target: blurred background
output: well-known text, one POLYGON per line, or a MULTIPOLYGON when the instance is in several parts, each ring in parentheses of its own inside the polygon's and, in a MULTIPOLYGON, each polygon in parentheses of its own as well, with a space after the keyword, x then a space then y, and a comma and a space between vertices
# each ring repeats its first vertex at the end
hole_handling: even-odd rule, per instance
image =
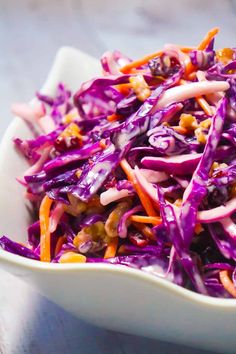
MULTIPOLYGON (((158 50, 165 43, 175 43, 187 45, 196 45, 211 27, 219 26, 221 31, 217 38, 217 47, 236 46, 236 0, 107 0, 0 0, 0 137, 11 119, 9 111, 11 102, 30 100, 43 83, 58 49, 65 45, 73 46, 99 58, 106 49, 118 49, 134 58, 144 54, 158 50)), ((58 354, 93 353, 100 354, 133 354, 156 353, 165 354, 176 353, 199 354, 204 352, 130 336, 116 334, 84 324, 38 295, 18 280, 0 271, 0 354, 24 353, 37 354, 43 353, 58 354)))

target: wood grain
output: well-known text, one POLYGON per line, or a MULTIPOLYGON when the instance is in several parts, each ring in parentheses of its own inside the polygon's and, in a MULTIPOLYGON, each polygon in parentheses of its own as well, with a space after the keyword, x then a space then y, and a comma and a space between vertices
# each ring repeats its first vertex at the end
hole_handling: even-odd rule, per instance
MULTIPOLYGON (((104 50, 117 48, 131 56, 135 57, 156 50, 167 42, 174 42, 190 44, 197 44, 207 30, 216 25, 222 26, 222 32, 219 36, 218 42, 219 46, 235 46, 236 15, 236 1, 206 0, 180 0, 176 2, 169 0, 121 0, 117 1, 99 0, 0 0, 0 136, 11 118, 9 112, 11 101, 28 101, 43 83, 58 47, 70 44, 98 57, 104 50)), ((147 339, 112 332, 89 325, 69 314, 39 295, 19 280, 0 270, 0 354, 68 354, 132 354, 161 353, 202 354, 207 352, 147 339)))

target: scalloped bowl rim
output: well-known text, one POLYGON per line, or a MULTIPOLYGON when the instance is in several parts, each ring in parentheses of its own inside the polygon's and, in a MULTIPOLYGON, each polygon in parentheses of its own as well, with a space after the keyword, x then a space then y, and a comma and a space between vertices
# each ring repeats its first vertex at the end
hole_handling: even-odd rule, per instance
MULTIPOLYGON (((97 271, 102 272, 109 272, 114 274, 114 276, 121 273, 127 277, 133 277, 146 282, 151 283, 157 286, 168 289, 170 292, 174 293, 178 296, 191 300, 196 303, 200 303, 204 306, 223 308, 236 307, 236 300, 232 299, 216 298, 196 293, 173 283, 165 279, 134 268, 130 268, 126 266, 97 263, 88 263, 78 264, 74 263, 68 264, 60 264, 46 263, 25 258, 24 257, 12 254, 4 250, 0 249, 0 263, 2 262, 7 265, 19 266, 19 269, 22 269, 34 271, 40 270, 46 272, 58 273, 59 272, 65 274, 72 271, 89 272, 97 271)), ((42 92, 47 92, 49 88, 53 85, 56 61, 55 60, 44 85, 43 84, 42 92)), ((62 56, 70 55, 70 52, 77 52, 81 53, 89 58, 94 59, 87 54, 81 52, 77 49, 72 47, 63 47, 58 50, 56 58, 62 56)), ((16 117, 8 127, 0 143, 0 156, 6 141, 8 141, 15 124, 16 117)))

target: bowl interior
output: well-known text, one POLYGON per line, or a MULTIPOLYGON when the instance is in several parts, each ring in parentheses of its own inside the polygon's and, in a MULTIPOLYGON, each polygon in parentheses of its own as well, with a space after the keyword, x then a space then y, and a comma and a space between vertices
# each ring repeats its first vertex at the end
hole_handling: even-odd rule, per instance
MULTIPOLYGON (((29 205, 25 202, 24 195, 24 187, 17 182, 16 177, 21 176, 28 166, 27 162, 15 149, 12 139, 16 137, 23 139, 32 137, 31 132, 26 124, 20 118, 16 117, 9 126, 4 136, 0 145, 0 209, 1 211, 0 216, 1 234, 7 235, 14 240, 20 242, 27 242, 27 227, 30 221, 29 205)), ((99 62, 92 57, 73 48, 67 47, 63 47, 58 52, 51 70, 41 92, 50 95, 54 95, 58 83, 62 82, 66 84, 68 88, 74 92, 79 89, 80 85, 84 82, 99 74, 101 70, 99 62)))

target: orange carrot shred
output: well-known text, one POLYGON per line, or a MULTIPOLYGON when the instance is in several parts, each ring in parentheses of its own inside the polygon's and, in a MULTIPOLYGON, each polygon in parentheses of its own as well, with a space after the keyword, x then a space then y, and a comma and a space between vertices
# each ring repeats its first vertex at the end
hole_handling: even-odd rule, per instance
POLYGON ((211 29, 206 35, 198 46, 198 50, 202 50, 206 49, 206 48, 210 43, 211 41, 219 31, 219 29, 220 28, 216 27, 212 29, 211 29))
POLYGON ((105 139, 101 139, 99 143, 100 147, 103 149, 105 149, 107 147, 106 144, 105 139))
POLYGON ((122 119, 122 116, 115 113, 114 114, 110 114, 112 115, 107 116, 107 120, 110 122, 118 121, 118 120, 122 119))
POLYGON ((185 76, 188 77, 189 77, 190 74, 195 71, 195 67, 189 59, 189 62, 186 64, 185 69, 185 76))
POLYGON ((236 298, 236 289, 232 281, 229 276, 229 274, 227 270, 221 270, 219 274, 220 280, 222 284, 228 293, 229 293, 234 297, 236 298))
MULTIPOLYGON (((206 100, 201 96, 197 97, 196 96, 196 100, 200 106, 207 115, 212 115, 212 110, 210 106, 206 100)), ((182 79, 180 81, 180 85, 183 85, 187 83, 188 82, 182 79)), ((173 127, 175 130, 179 129, 177 126, 177 129, 176 129, 173 127)), ((185 134, 187 133, 182 133, 185 134)))
POLYGON ((129 83, 123 83, 125 84, 120 84, 115 86, 115 87, 119 92, 125 96, 127 96, 130 92, 131 87, 132 89, 132 85, 129 83))
POLYGON ((192 72, 192 73, 188 75, 188 79, 192 81, 194 81, 194 80, 196 77, 196 72, 192 72))
POLYGON ((145 236, 149 239, 152 240, 156 240, 155 236, 154 236, 152 231, 150 227, 149 227, 144 224, 133 222, 132 223, 137 230, 139 231, 145 236))
POLYGON ((119 90, 123 88, 130 88, 128 89, 132 88, 132 87, 131 83, 122 83, 124 84, 119 84, 114 86, 115 88, 119 90))
POLYGON ((121 72, 125 74, 125 73, 129 73, 131 69, 140 67, 141 66, 145 64, 150 60, 161 55, 163 53, 162 51, 158 51, 158 52, 153 53, 146 56, 137 60, 133 61, 130 63, 126 65, 121 68, 120 69, 121 72))
POLYGON ((200 97, 196 97, 196 100, 199 105, 207 115, 212 115, 212 110, 210 106, 206 100, 201 96, 200 97))
MULTIPOLYGON (((209 45, 211 41, 219 31, 219 28, 214 28, 210 30, 206 35, 198 46, 197 49, 200 50, 204 50, 209 45)), ((191 63, 190 58, 189 61, 186 65, 185 70, 185 76, 188 77, 196 70, 195 66, 191 63)))
POLYGON ((181 47, 180 45, 180 50, 184 53, 188 53, 194 50, 196 50, 196 47, 181 47))
POLYGON ((160 225, 161 223, 161 218, 159 217, 145 216, 135 215, 131 215, 129 219, 132 221, 139 223, 149 223, 155 225, 160 225))
POLYGON ((55 249, 55 256, 57 256, 61 250, 61 249, 63 245, 66 241, 66 236, 62 236, 58 238, 55 249))
POLYGON ((126 174, 129 181, 132 182, 133 186, 136 191, 145 210, 149 216, 157 216, 157 214, 154 208, 150 199, 145 193, 142 189, 140 185, 138 183, 135 177, 133 170, 129 164, 126 159, 122 159, 120 163, 120 164, 122 168, 126 174))
POLYGON ((118 237, 114 237, 114 239, 113 237, 109 243, 108 243, 105 253, 104 258, 112 258, 116 256, 117 249, 118 245, 118 237))
MULTIPOLYGON (((152 53, 134 61, 120 68, 120 71, 125 74, 131 72, 131 70, 139 67, 145 64, 150 60, 161 55, 162 55, 163 51, 157 51, 159 52, 152 53)), ((195 48, 187 47, 180 47, 180 48, 183 52, 187 53, 194 49, 195 48)))
POLYGON ((40 260, 44 262, 50 262, 51 258, 50 251, 50 238, 49 221, 50 209, 53 202, 46 194, 41 203, 39 211, 40 229, 40 260))
POLYGON ((147 73, 147 70, 143 69, 133 69, 135 68, 131 69, 130 74, 143 74, 147 73))

